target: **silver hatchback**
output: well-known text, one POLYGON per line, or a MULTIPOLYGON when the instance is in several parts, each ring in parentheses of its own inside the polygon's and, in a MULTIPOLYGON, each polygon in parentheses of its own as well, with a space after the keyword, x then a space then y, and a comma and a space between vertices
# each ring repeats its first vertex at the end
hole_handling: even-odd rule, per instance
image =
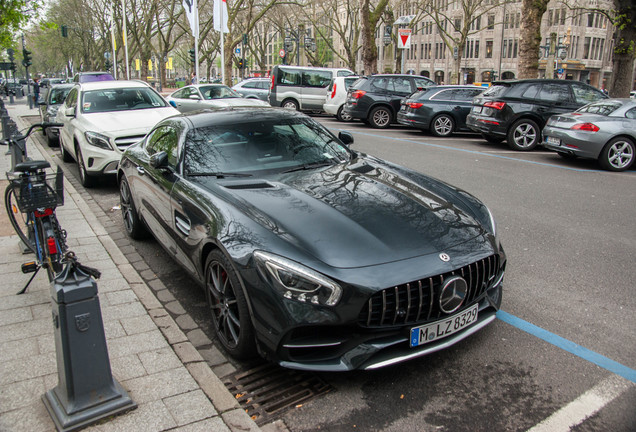
POLYGON ((578 157, 596 159, 603 168, 612 171, 624 171, 633 166, 636 152, 636 100, 626 98, 622 99, 606 99, 588 104, 572 113, 552 115, 543 130, 543 146, 566 158, 574 158, 578 157))

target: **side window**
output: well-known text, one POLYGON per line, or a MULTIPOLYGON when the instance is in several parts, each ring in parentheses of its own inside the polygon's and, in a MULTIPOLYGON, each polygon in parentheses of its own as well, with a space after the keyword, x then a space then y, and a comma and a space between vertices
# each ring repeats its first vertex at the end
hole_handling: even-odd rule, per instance
POLYGON ((294 85, 296 86, 301 84, 301 72, 298 70, 293 70, 280 68, 277 80, 277 84, 282 85, 294 85))
POLYGON ((432 100, 449 101, 454 99, 454 90, 448 89, 450 90, 443 90, 437 93, 432 97, 430 99, 432 100))
POLYGON ((194 87, 191 87, 187 90, 189 90, 188 96, 185 96, 188 98, 193 95, 198 97, 201 98, 201 96, 198 90, 194 87))
POLYGON ((479 95, 483 91, 479 89, 470 89, 457 89, 453 90, 453 100, 464 101, 471 102, 475 96, 479 95))
POLYGON ((178 98, 182 99, 187 97, 185 95, 188 90, 189 89, 182 89, 177 91, 171 96, 174 98, 178 98))
POLYGON ((528 85, 528 87, 521 92, 520 97, 526 99, 536 99, 538 96, 541 85, 539 84, 531 84, 533 85, 528 85))
POLYGON ((332 77, 332 73, 329 71, 319 71, 309 70, 304 72, 303 73, 303 85, 310 87, 324 88, 328 86, 331 81, 332 77))
POLYGON ((569 89, 567 85, 558 84, 552 83, 543 84, 539 93, 538 97, 541 101, 558 102, 569 102, 571 99, 569 89))
POLYGON ((168 165, 176 169, 179 136, 177 131, 173 124, 168 125, 163 125, 156 128, 149 136, 146 142, 146 150, 149 155, 152 155, 158 152, 165 151, 168 155, 168 165))
POLYGON ((266 90, 269 89, 270 83, 268 80, 262 80, 264 81, 259 81, 257 84, 257 88, 266 90))
POLYGON ((375 90, 379 90, 383 91, 387 90, 389 81, 389 79, 385 77, 380 77, 382 78, 378 78, 372 79, 371 83, 371 87, 375 90))
POLYGON ((66 99, 65 104, 68 108, 75 107, 77 104, 77 100, 78 90, 77 88, 73 88, 69 93, 66 99))
POLYGON ((432 85, 434 83, 431 81, 420 78, 415 78, 415 84, 418 90, 419 89, 423 89, 427 87, 432 85))
POLYGON ((581 104, 585 104, 589 103, 594 102, 605 97, 601 92, 593 88, 592 88, 574 83, 572 83, 572 88, 574 96, 576 103, 581 104))
POLYGON ((394 91, 398 93, 412 93, 411 80, 408 78, 406 78, 397 77, 392 79, 393 84, 394 88, 394 91))
POLYGON ((253 81, 249 81, 243 85, 243 88, 255 89, 256 88, 258 83, 253 81))

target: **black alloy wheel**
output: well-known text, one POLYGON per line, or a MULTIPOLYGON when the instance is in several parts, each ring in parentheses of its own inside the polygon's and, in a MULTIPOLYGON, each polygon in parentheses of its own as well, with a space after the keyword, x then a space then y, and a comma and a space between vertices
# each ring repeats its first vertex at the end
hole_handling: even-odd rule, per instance
POLYGON ((227 352, 237 359, 246 359, 254 356, 256 352, 254 333, 246 301, 239 278, 231 264, 222 252, 214 249, 208 256, 206 261, 205 274, 206 295, 210 309, 215 331, 219 341, 227 352))
POLYGON ((125 176, 121 177, 119 186, 120 194, 120 206, 124 225, 126 232, 131 238, 139 240, 147 237, 147 231, 145 225, 139 216, 136 209, 132 196, 128 182, 125 176))

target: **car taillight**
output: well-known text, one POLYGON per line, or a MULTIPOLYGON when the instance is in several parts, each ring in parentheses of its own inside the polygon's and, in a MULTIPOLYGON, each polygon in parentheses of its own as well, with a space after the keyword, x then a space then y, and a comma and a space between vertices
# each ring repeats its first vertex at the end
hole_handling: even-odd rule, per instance
POLYGON ((410 103, 406 103, 407 106, 413 109, 417 109, 423 106, 423 103, 416 102, 412 102, 410 103))
POLYGON ((271 76, 271 83, 270 90, 273 90, 274 88, 275 81, 275 77, 273 73, 271 76))
POLYGON ((500 110, 504 108, 506 104, 505 102, 499 102, 492 101, 484 103, 484 107, 487 107, 492 108, 498 110, 500 110))
POLYGON ((355 99, 359 99, 365 95, 366 93, 366 91, 361 90, 357 90, 353 92, 352 91, 351 97, 355 99))
POLYGON ((335 82, 333 85, 333 89, 331 95, 332 100, 334 98, 336 94, 336 89, 337 85, 335 82))
POLYGON ((600 130, 600 128, 592 123, 580 123, 573 125, 570 130, 578 130, 592 132, 596 132, 600 130))

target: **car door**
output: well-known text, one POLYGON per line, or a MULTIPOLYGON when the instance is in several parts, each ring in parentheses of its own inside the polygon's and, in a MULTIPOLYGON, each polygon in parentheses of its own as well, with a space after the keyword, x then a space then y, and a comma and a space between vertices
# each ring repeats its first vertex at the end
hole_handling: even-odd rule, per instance
POLYGON ((151 131, 143 144, 144 150, 136 163, 137 174, 130 180, 130 186, 139 206, 139 211, 148 227, 155 237, 166 250, 176 255, 176 247, 173 234, 174 226, 171 215, 170 196, 173 186, 176 181, 177 157, 179 137, 180 123, 176 121, 169 121, 161 124, 151 131), (161 152, 165 152, 167 156, 167 162, 165 166, 153 167, 150 160, 161 152))
POLYGON ((177 106, 176 107, 179 111, 183 113, 196 110, 201 109, 202 99, 201 95, 196 87, 186 87, 174 94, 173 94, 172 98, 175 102, 177 106))
POLYGON ((550 82, 546 83, 543 83, 535 100, 535 113, 541 117, 542 121, 541 127, 547 123, 547 121, 551 115, 569 112, 573 111, 573 101, 569 86, 566 82, 563 83, 550 82))
POLYGON ((308 110, 318 110, 322 111, 327 86, 330 84, 333 77, 333 72, 326 70, 319 70, 309 69, 302 72, 301 103, 301 109, 308 110))
POLYGON ((472 100, 481 93, 483 92, 483 89, 478 87, 472 88, 452 89, 452 105, 457 129, 466 129, 466 118, 472 107, 472 100))

